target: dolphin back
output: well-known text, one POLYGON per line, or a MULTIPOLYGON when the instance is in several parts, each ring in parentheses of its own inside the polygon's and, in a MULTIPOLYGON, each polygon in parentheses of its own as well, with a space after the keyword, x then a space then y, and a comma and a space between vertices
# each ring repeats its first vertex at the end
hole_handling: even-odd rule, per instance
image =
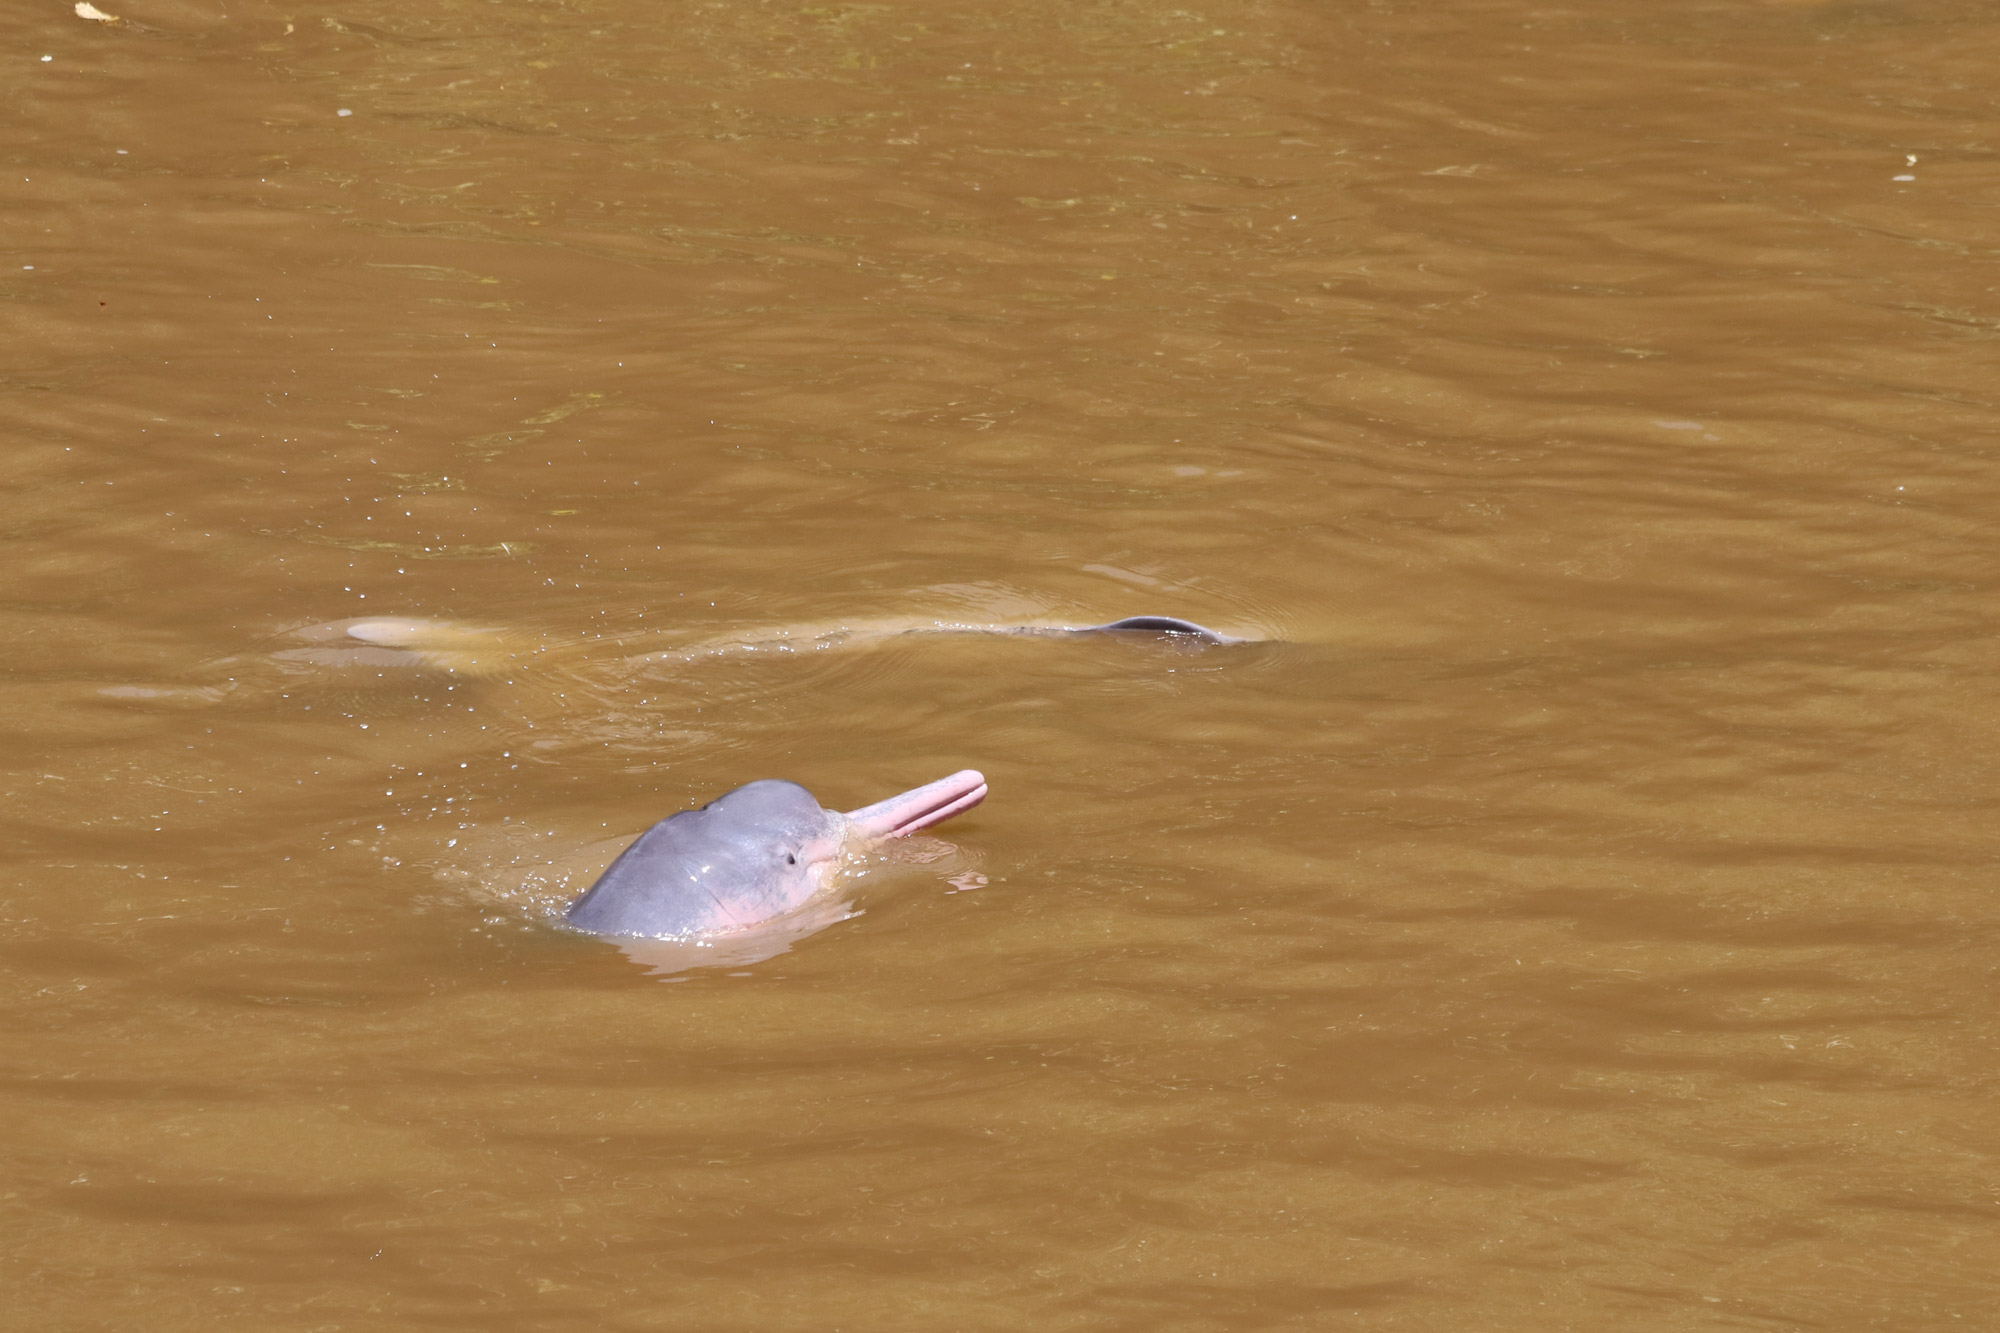
POLYGON ((1194 637, 1206 643, 1227 644, 1243 642, 1237 638, 1184 619, 1164 616, 1143 615, 1130 617, 1104 624, 1084 627, 1074 632, 1088 633, 1151 632, 1194 637))

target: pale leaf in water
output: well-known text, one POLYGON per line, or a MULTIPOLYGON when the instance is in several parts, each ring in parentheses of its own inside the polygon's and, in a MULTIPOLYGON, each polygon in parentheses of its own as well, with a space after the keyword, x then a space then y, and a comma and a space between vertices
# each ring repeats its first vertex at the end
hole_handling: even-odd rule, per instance
POLYGON ((74 7, 74 11, 79 18, 107 23, 116 23, 120 21, 119 17, 100 10, 86 0, 78 0, 74 7))

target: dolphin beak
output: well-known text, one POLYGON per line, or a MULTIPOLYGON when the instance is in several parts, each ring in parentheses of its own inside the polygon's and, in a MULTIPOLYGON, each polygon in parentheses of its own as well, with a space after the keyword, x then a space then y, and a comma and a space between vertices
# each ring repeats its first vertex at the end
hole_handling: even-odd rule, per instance
POLYGON ((864 837, 873 840, 903 837, 939 823, 979 804, 987 795, 987 784, 982 774, 974 770, 965 770, 863 808, 849 812, 845 816, 853 829, 864 837))

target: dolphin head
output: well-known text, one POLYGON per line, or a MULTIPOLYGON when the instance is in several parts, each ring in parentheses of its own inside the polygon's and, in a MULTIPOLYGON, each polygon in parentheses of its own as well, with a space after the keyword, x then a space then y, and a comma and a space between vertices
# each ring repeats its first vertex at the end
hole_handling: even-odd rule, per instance
POLYGON ((803 905, 822 888, 850 844, 905 836, 977 804, 985 796, 984 778, 969 770, 846 815, 824 809, 802 785, 780 780, 759 780, 733 790, 700 809, 673 815, 642 834, 565 914, 568 924, 596 935, 678 937, 729 933, 754 927, 803 905))

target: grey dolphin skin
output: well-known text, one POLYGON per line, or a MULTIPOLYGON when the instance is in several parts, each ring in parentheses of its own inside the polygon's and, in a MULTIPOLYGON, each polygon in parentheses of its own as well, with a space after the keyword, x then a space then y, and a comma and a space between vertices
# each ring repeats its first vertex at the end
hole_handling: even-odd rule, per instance
POLYGON ((803 786, 780 780, 759 780, 737 788, 700 809, 672 815, 641 835, 565 913, 566 923, 582 931, 605 936, 684 938, 740 932, 785 914, 810 901, 850 847, 907 836, 978 805, 988 793, 985 779, 978 771, 966 770, 846 814, 825 810, 803 786))
POLYGON ((1072 633, 1146 632, 1191 636, 1209 644, 1229 644, 1240 643, 1244 640, 1208 628, 1187 620, 1170 617, 1145 615, 1126 618, 1105 624, 1057 632, 1072 633))

